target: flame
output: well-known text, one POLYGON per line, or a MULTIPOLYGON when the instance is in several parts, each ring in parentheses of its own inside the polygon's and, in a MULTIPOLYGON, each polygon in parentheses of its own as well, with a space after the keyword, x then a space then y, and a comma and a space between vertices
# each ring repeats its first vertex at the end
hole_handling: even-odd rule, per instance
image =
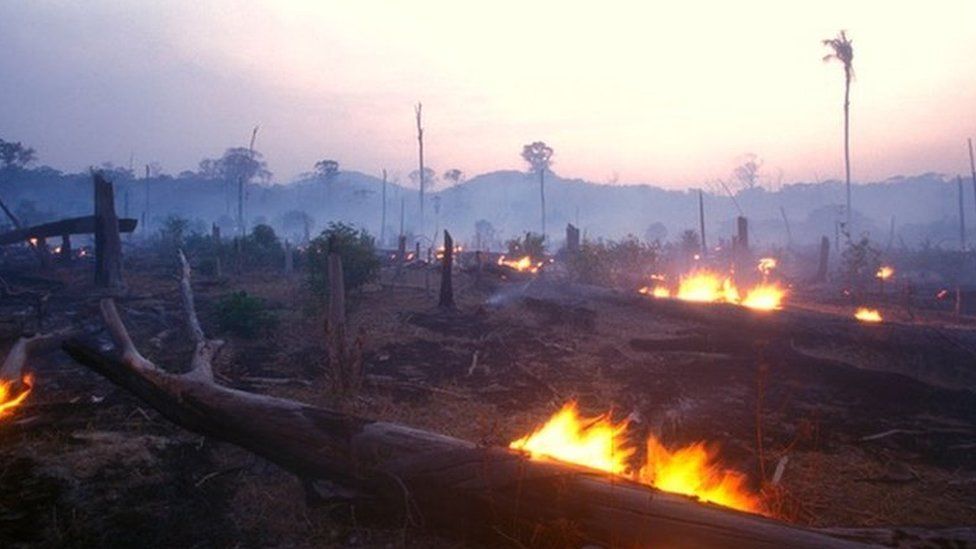
POLYGON ((768 277, 771 272, 777 267, 778 263, 776 259, 772 257, 765 257, 760 259, 757 268, 764 278, 768 277))
POLYGON ((787 292, 775 283, 761 283, 748 291, 741 303, 745 307, 762 310, 777 310, 782 308, 782 302, 787 292))
POLYGON ((33 376, 29 374, 25 374, 21 381, 24 387, 22 391, 15 395, 12 394, 14 381, 0 380, 0 419, 8 414, 25 400, 30 393, 33 385, 33 376))
POLYGON ((759 310, 780 310, 788 292, 776 283, 763 282, 744 290, 744 297, 731 278, 706 270, 698 270, 680 279, 677 291, 673 294, 667 287, 659 285, 655 286, 645 286, 639 289, 640 294, 661 298, 675 297, 681 300, 696 302, 725 302, 759 310))
POLYGON ((629 421, 614 423, 606 413, 591 419, 581 416, 575 401, 566 404, 543 425, 530 434, 511 443, 510 448, 527 451, 532 459, 550 458, 583 466, 617 475, 670 492, 693 496, 703 501, 751 512, 760 512, 759 498, 746 488, 746 478, 744 474, 722 467, 716 460, 716 454, 701 442, 670 450, 652 435, 647 438, 647 455, 644 465, 634 470, 628 465, 637 451, 624 437, 629 421))
MULTIPOLYGON (((436 259, 442 259, 444 255, 446 249, 443 245, 436 250, 435 255, 436 259)), ((453 255, 456 256, 463 252, 463 247, 460 245, 455 245, 453 249, 453 255)))
POLYGON ((894 269, 888 265, 880 267, 875 276, 882 280, 886 280, 892 277, 894 273, 894 269))
POLYGON ((530 256, 524 256, 516 260, 508 259, 503 254, 498 261, 498 265, 502 266, 506 266, 520 272, 524 272, 537 273, 543 264, 543 262, 534 262, 530 256))
POLYGON ((871 309, 862 307, 857 309, 854 315, 857 320, 864 322, 882 322, 882 317, 880 313, 877 309, 871 309))

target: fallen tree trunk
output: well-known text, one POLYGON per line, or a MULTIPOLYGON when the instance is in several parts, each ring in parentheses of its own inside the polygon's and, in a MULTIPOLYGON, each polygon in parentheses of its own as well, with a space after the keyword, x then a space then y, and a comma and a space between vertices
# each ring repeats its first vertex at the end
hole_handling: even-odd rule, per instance
POLYGON ((307 479, 327 479, 341 486, 376 495, 404 509, 418 509, 430 523, 493 531, 537 545, 541 539, 559 539, 561 544, 599 543, 609 546, 728 547, 849 547, 857 544, 753 515, 699 502, 580 467, 529 458, 523 453, 505 448, 481 447, 466 441, 387 422, 371 421, 290 400, 239 391, 216 384, 210 363, 221 343, 204 338, 195 310, 185 267, 182 288, 190 335, 196 346, 189 373, 167 373, 138 353, 111 299, 101 301, 102 314, 119 352, 111 354, 98 345, 77 338, 62 346, 74 358, 139 397, 172 421, 191 430, 239 445, 307 479))
MULTIPOLYGON (((72 218, 14 230, 0 234, 0 245, 6 245, 20 243, 33 238, 41 239, 68 235, 91 234, 95 232, 95 216, 84 216, 82 217, 72 218)), ((138 220, 126 218, 118 218, 119 233, 130 233, 134 231, 138 220)))

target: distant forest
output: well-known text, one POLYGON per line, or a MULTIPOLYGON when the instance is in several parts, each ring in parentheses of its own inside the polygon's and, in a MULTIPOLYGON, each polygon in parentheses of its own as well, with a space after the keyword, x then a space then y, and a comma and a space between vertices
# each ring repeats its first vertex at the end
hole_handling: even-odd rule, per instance
MULTIPOLYGON (((230 148, 221 158, 201 160, 197 170, 171 175, 152 164, 136 170, 109 164, 95 167, 116 184, 116 206, 120 215, 140 220, 136 235, 147 236, 159 230, 170 215, 188 219, 192 230, 207 232, 215 222, 226 236, 237 234, 239 184, 243 181, 245 225, 269 224, 283 237, 298 243, 319 233, 330 221, 342 221, 363 227, 379 239, 382 246, 392 247, 402 227, 410 239, 430 240, 438 229, 448 228, 460 242, 499 250, 503 241, 528 231, 540 232, 539 184, 536 175, 515 171, 498 171, 467 178, 459 170, 429 171, 424 228, 420 227, 419 195, 417 186, 355 171, 342 170, 338 161, 326 160, 316 163, 315 170, 287 183, 274 183, 259 152, 230 148)), ((615 239, 630 234, 648 241, 677 241, 685 230, 698 230, 698 190, 668 190, 650 185, 616 185, 595 183, 549 173, 546 177, 546 197, 550 247, 560 246, 567 222, 579 226, 587 239, 615 239)), ((843 218, 844 187, 841 181, 771 185, 756 175, 754 163, 752 173, 734 175, 729 182, 707 184, 703 193, 708 243, 730 238, 737 214, 749 217, 753 242, 761 246, 808 246, 825 236, 833 239, 843 218)), ((935 172, 855 185, 853 192, 854 236, 865 234, 881 248, 930 246, 956 250, 959 246, 959 209, 957 180, 935 172)), ((0 197, 26 225, 92 212, 92 181, 89 173, 66 173, 38 163, 32 148, 0 140, 0 197)), ((963 180, 963 204, 969 242, 975 242, 976 210, 972 181, 963 180)))

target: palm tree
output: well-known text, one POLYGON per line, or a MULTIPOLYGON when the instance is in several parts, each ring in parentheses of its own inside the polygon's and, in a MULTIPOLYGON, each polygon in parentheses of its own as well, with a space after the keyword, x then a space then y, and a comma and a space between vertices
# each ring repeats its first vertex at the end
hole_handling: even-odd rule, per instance
POLYGON ((844 142, 846 189, 846 204, 847 230, 848 238, 852 231, 851 186, 851 176, 849 146, 849 112, 850 100, 849 95, 851 82, 854 76, 853 63, 853 50, 852 41, 847 37, 846 31, 841 30, 836 38, 822 40, 823 45, 831 47, 832 52, 823 57, 824 63, 836 59, 843 64, 845 79, 844 114, 844 142))

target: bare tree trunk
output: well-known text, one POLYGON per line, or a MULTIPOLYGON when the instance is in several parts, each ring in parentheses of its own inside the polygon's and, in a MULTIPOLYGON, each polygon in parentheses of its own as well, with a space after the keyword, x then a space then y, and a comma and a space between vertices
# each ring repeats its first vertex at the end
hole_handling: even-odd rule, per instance
POLYGON ((849 97, 851 77, 849 72, 845 72, 845 89, 844 112, 844 143, 845 165, 846 195, 846 219, 848 239, 850 241, 850 236, 854 234, 854 230, 852 224, 851 182, 851 172, 849 146, 849 111, 850 101, 849 97))
POLYGON ((964 214, 963 187, 961 176, 957 176, 958 199, 959 219, 960 250, 965 252, 966 248, 965 218, 964 214))
POLYGON ((817 274, 815 278, 815 282, 824 282, 827 278, 830 244, 830 239, 826 236, 822 236, 819 255, 819 262, 817 274))
POLYGON ((572 257, 579 253, 580 245, 580 232, 578 228, 572 224, 567 224, 566 233, 566 250, 572 257))
POLYGON ((221 229, 216 223, 212 223, 212 232, 211 236, 214 256, 214 275, 217 279, 222 277, 222 252, 221 229))
POLYGON ((705 225, 705 218, 703 200, 703 191, 699 189, 698 197, 699 209, 700 226, 701 248, 701 254, 704 259, 707 255, 707 249, 705 225))
POLYGON ((327 258, 327 262, 329 281, 329 303, 326 324, 325 328, 329 353, 329 362, 332 373, 333 391, 338 394, 345 394, 349 387, 351 377, 347 371, 346 325, 345 292, 341 258, 337 253, 330 251, 327 258))
POLYGON ((422 104, 418 102, 415 108, 418 145, 419 177, 420 189, 419 193, 420 205, 420 219, 419 234, 425 234, 425 181, 424 158, 423 133, 422 122, 422 104))
POLYGON ((387 214, 387 170, 383 168, 382 175, 382 194, 381 217, 381 225, 379 233, 380 237, 379 240, 381 249, 386 245, 385 235, 387 214))
POLYGON ((115 210, 113 185, 99 173, 93 172, 95 212, 95 254, 96 258, 95 279, 96 286, 117 290, 123 289, 124 283, 122 275, 121 246, 118 220, 115 210))
POLYGON ((973 186, 974 194, 974 203, 976 203, 976 158, 974 158, 974 153, 973 142, 972 138, 968 138, 968 146, 971 169, 971 174, 973 186))
POLYGON ((749 243, 748 226, 748 222, 747 218, 743 216, 739 216, 737 219, 737 244, 740 250, 747 253, 750 247, 749 243))
POLYGON ((22 228, 21 222, 11 210, 7 206, 1 199, 0 202, 0 207, 6 215, 9 218, 15 229, 19 229, 22 228))
POLYGON ((545 240, 546 233, 546 212, 544 180, 545 168, 542 168, 539 173, 540 177, 540 193, 541 215, 541 225, 542 235, 545 240))
POLYGON ((65 264, 69 264, 72 259, 72 247, 70 237, 71 236, 67 234, 63 234, 61 238, 60 260, 65 264))
POLYGON ((398 243, 396 270, 395 276, 398 278, 402 276, 405 261, 406 249, 406 237, 401 234, 398 239, 398 243))
POLYGON ((451 309, 455 308, 454 294, 452 281, 453 261, 453 250, 454 246, 453 239, 448 231, 444 230, 444 252, 442 260, 441 280, 439 300, 438 306, 442 308, 451 309))

